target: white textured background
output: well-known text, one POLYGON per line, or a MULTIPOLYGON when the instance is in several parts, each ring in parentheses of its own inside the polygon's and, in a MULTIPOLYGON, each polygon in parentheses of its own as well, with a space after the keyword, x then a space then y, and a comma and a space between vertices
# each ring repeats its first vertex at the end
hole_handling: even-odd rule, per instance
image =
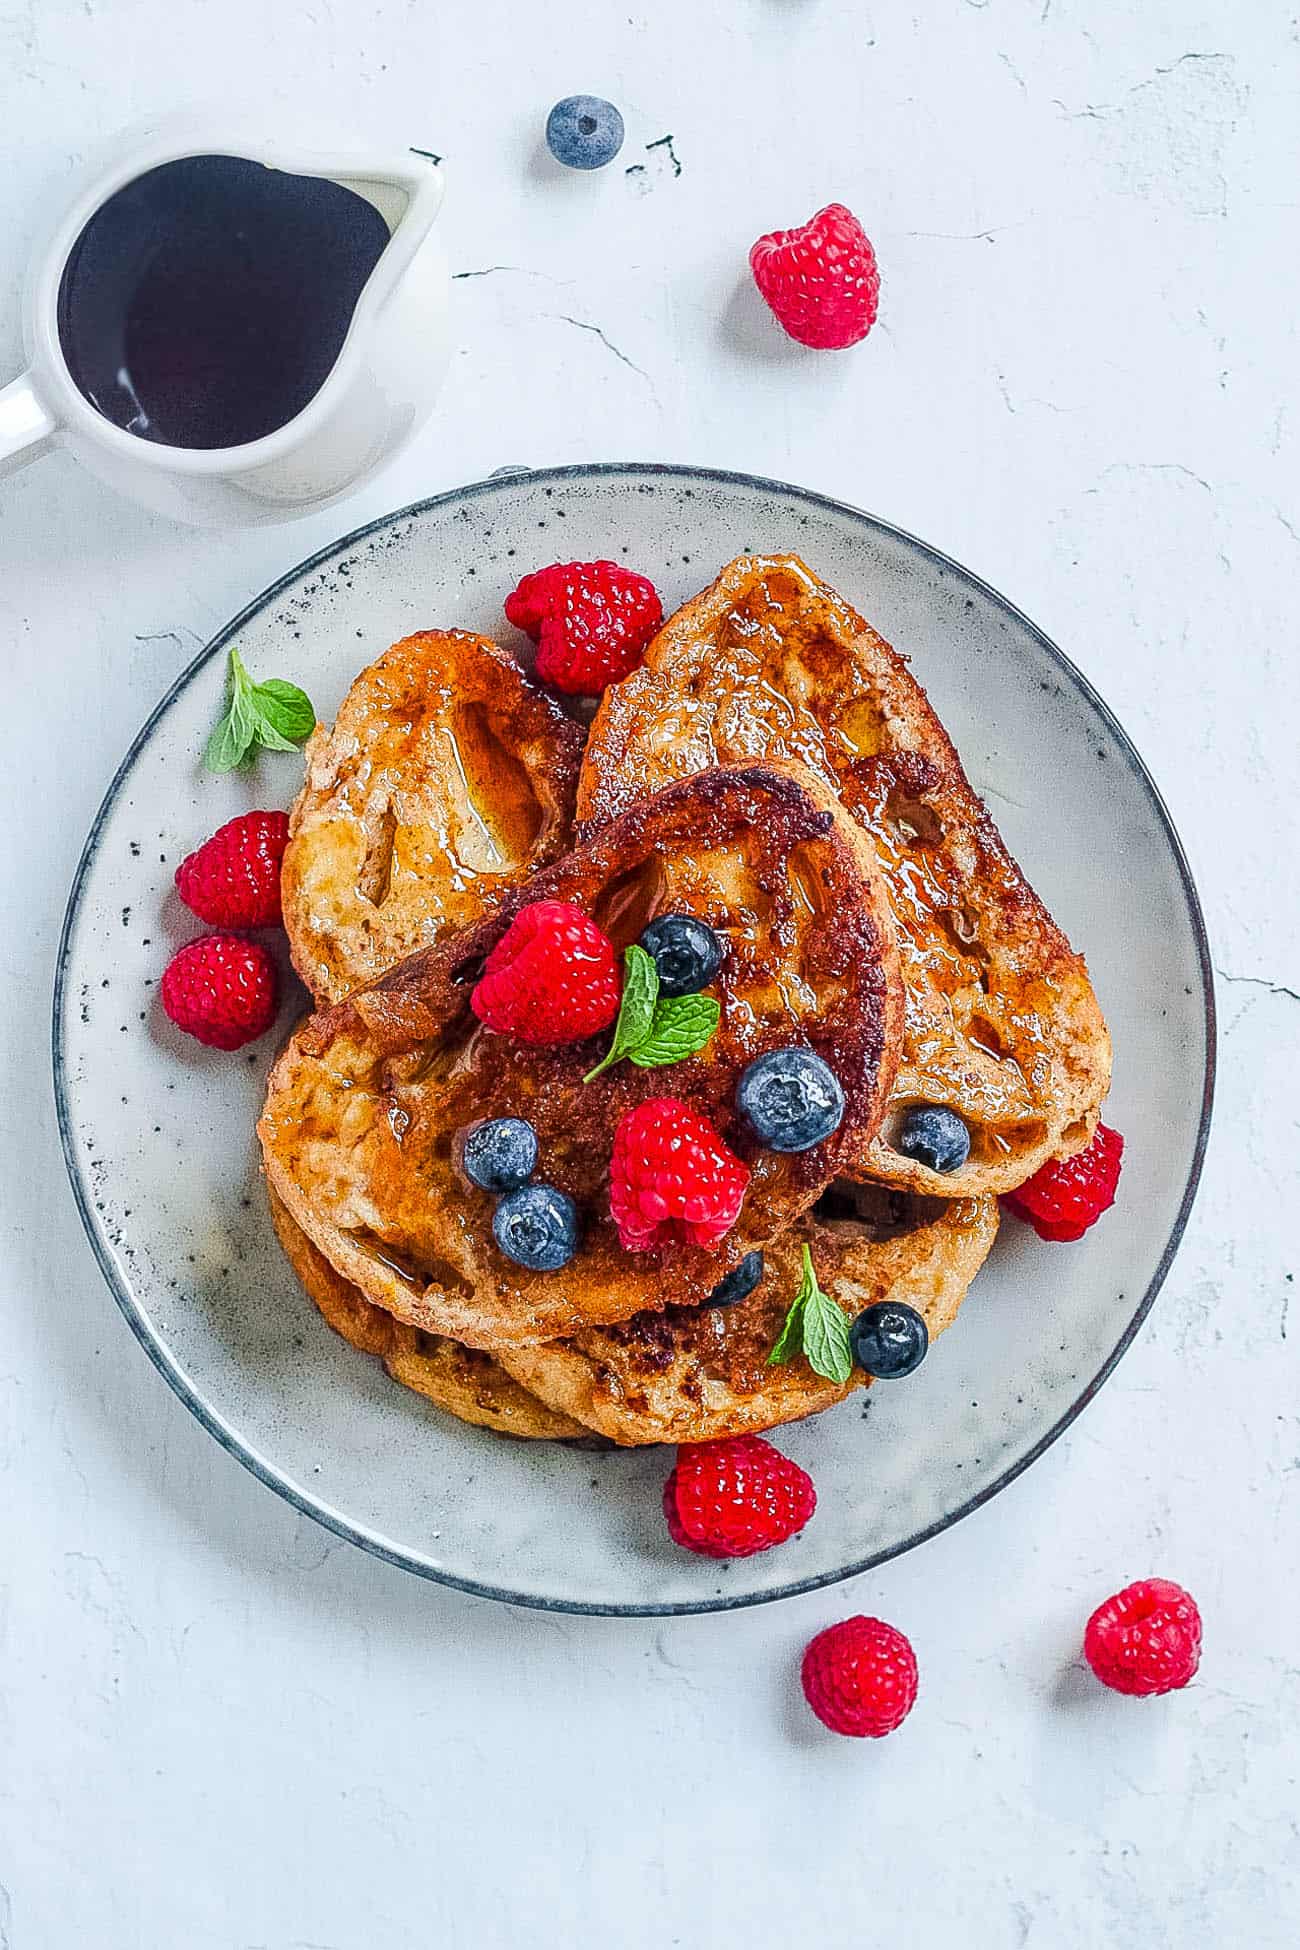
POLYGON ((0 1945, 7 1950, 395 1950, 611 1942, 637 1950, 875 1944, 991 1950, 1280 1950, 1298 1938, 1300 1306, 1292 1308, 1300 1005, 1297 929, 1298 252, 1300 24, 1282 0, 914 0, 604 1, 0 0, 0 366, 18 369, 18 278, 37 212, 90 144, 133 116, 205 96, 346 138, 432 147, 447 158, 446 230, 457 270, 458 352, 441 414, 410 455, 343 509, 293 527, 226 539, 182 531, 115 501, 57 456, 0 487, 0 653, 3 657, 0 1289, 0 1945), (81 838, 122 748, 183 659, 259 587, 345 526, 503 464, 620 457, 681 459, 777 474, 862 504, 931 539, 1004 589, 1068 649, 1118 710, 1164 787, 1202 883, 1222 979, 1221 1103, 1202 1198, 1164 1297, 1115 1379, 1071 1434, 991 1508, 859 1585, 771 1610, 656 1626, 517 1615, 425 1586, 337 1544, 260 1488, 198 1430, 133 1345, 94 1269, 65 1187, 48 1093, 47 1019, 56 929, 81 838), (884 267, 883 319, 864 349, 834 358, 788 352, 743 286, 748 242, 838 196, 861 213, 884 267), (1071 1666, 1087 1611, 1111 1587, 1149 1571, 1185 1580, 1206 1613, 1204 1676, 1188 1694, 1148 1705, 1100 1695, 1071 1666), (866 1607, 913 1635, 925 1692, 904 1732, 875 1748, 823 1737, 797 1703, 795 1657, 813 1629, 866 1607), (626 155, 597 178, 555 174, 537 154, 546 107, 575 88, 608 93, 627 114, 626 155))

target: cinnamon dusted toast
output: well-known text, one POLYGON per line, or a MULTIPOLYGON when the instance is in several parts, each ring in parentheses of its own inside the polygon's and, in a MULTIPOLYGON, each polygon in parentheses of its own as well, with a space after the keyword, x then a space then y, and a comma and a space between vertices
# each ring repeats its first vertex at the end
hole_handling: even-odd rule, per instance
POLYGON ((1030 888, 965 776, 956 751, 904 659, 796 556, 742 556, 666 622, 647 650, 644 666, 606 691, 592 727, 579 783, 579 828, 590 833, 670 782, 716 764, 798 761, 833 791, 873 843, 890 892, 907 1000, 902 1052, 887 1119, 856 1161, 862 1175, 919 1193, 977 1195, 1014 1189, 1051 1157, 1071 1155, 1089 1141, 1110 1080, 1110 1039, 1083 962, 1030 888), (944 1176, 903 1155, 894 1145, 907 1109, 924 1103, 948 1106, 965 1121, 972 1139, 968 1163, 944 1176))
POLYGON ((871 846, 823 785, 787 769, 748 767, 707 771, 631 808, 563 859, 506 893, 486 920, 439 940, 298 1030, 273 1070, 259 1130, 269 1182, 300 1228, 363 1296, 413 1325, 490 1350, 532 1344, 662 1305, 699 1303, 735 1264, 793 1224, 876 1129, 890 1090, 901 1029, 901 995, 889 908, 871 846), (657 912, 693 912, 726 938, 729 951, 713 988, 721 1006, 721 1025, 706 1049, 665 1073, 622 1063, 584 1084, 605 1039, 539 1050, 483 1030, 469 1010, 469 993, 485 958, 520 908, 542 899, 572 901, 596 918, 621 950, 657 912), (608 1165, 618 1119, 637 1102, 677 1094, 708 1118, 753 1172, 739 1219, 714 1251, 677 1241, 649 1254, 623 1250, 608 1212, 608 1165), (577 1256, 559 1273, 527 1272, 506 1259, 491 1241, 491 1201, 455 1170, 455 1137, 480 1117, 525 1114, 540 1136, 539 1176, 575 1198, 585 1231, 577 1256), (798 1042, 813 1047, 838 1075, 847 1105, 839 1130, 809 1152, 782 1155, 756 1146, 733 1104, 744 1065, 764 1050, 798 1042))
POLYGON ((707 1440, 768 1429, 825 1409, 870 1382, 858 1368, 844 1385, 823 1379, 801 1359, 781 1367, 766 1363, 802 1274, 802 1245, 808 1243, 820 1282, 849 1316, 885 1300, 907 1303, 924 1315, 932 1341, 950 1325, 997 1232, 996 1200, 927 1201, 873 1186, 832 1188, 787 1234, 766 1249, 763 1280, 747 1299, 728 1308, 672 1306, 562 1340, 506 1351, 500 1359, 410 1326, 369 1302, 328 1263, 271 1193, 271 1212, 277 1235, 302 1286, 332 1328, 359 1351, 380 1358, 392 1377, 458 1418, 517 1438, 570 1439, 596 1433, 625 1446, 707 1440))
POLYGON ((932 1340, 951 1324, 997 1233, 998 1207, 995 1198, 936 1201, 864 1185, 837 1188, 765 1250, 763 1280, 747 1298, 726 1308, 677 1306, 639 1313, 628 1321, 585 1329, 569 1339, 502 1352, 501 1365, 534 1397, 623 1446, 704 1441, 766 1430, 828 1408, 870 1381, 857 1366, 842 1385, 818 1375, 801 1356, 786 1366, 766 1365, 802 1276, 802 1245, 808 1244, 821 1286, 851 1319, 865 1308, 887 1300, 907 1304, 923 1314, 932 1340))

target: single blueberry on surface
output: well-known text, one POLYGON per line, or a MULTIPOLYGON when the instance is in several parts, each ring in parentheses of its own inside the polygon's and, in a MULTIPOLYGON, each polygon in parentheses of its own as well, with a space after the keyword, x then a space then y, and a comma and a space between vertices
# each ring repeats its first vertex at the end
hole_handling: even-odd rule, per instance
POLYGON ((907 1111, 898 1139, 897 1149, 905 1156, 935 1172, 946 1174, 960 1169, 968 1160, 971 1146, 970 1133, 962 1118, 948 1107, 919 1105, 907 1111))
POLYGON ((864 1310, 852 1323, 850 1337, 854 1358, 864 1371, 878 1379, 898 1379, 912 1373, 925 1357, 929 1343, 928 1329, 924 1319, 915 1309, 901 1302, 880 1302, 864 1310))
POLYGON ((517 1264, 533 1271, 553 1271, 563 1267, 575 1254, 579 1241, 579 1223, 574 1201, 552 1185, 529 1184, 502 1196, 493 1216, 493 1236, 502 1253, 517 1264))
POLYGON ((809 1049, 797 1046, 768 1052, 752 1061, 742 1073, 737 1089, 736 1104, 761 1143, 778 1152, 791 1153, 808 1150, 831 1135, 842 1121, 846 1104, 838 1078, 821 1057, 809 1049))
POLYGON ((707 924, 688 914, 672 913, 656 917, 643 932, 639 944, 655 961, 662 996, 671 998, 699 992, 715 978, 725 956, 725 943, 707 924))
POLYGON ((538 1142, 536 1133, 529 1123, 519 1117, 484 1120, 470 1128, 464 1139, 462 1161, 465 1173, 472 1183, 488 1192, 503 1193, 516 1189, 530 1178, 538 1162, 538 1142))
POLYGON ((555 159, 566 166, 587 170, 605 166, 619 153, 624 141, 624 122, 619 110, 607 100, 588 95, 575 95, 559 101, 551 110, 546 123, 546 143, 555 159))
POLYGON ((751 1251, 714 1288, 705 1304, 716 1307, 726 1307, 737 1303, 752 1293, 762 1280, 764 1272, 764 1257, 762 1251, 751 1251))

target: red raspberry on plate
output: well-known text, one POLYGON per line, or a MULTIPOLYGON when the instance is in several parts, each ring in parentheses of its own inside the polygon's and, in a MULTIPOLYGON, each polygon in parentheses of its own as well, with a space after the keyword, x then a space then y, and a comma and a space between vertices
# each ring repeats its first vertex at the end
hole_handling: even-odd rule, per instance
POLYGON ((472 992, 471 1007, 487 1028, 533 1045, 556 1045, 583 1040, 610 1026, 619 1011, 622 984, 613 945, 601 929, 577 907, 566 902, 540 901, 521 909, 486 959, 483 975, 472 992))
POLYGON ((282 811, 252 811, 226 822, 201 846, 185 858, 175 872, 175 883, 181 899, 201 920, 214 927, 240 929, 282 925, 280 878, 282 857, 289 838, 288 816, 282 811))
POLYGON ((801 1674, 804 1695, 813 1713, 832 1731, 848 1736, 879 1738, 897 1729, 914 1705, 918 1688, 917 1662, 910 1642, 900 1631, 878 1618, 856 1615, 825 1629, 810 1641, 803 1656, 801 1674))
POLYGON ((538 678, 563 693, 594 696, 641 664, 645 648, 662 623, 662 605, 653 584, 644 576, 607 560, 588 563, 555 564, 525 576, 505 602, 506 617, 539 644, 535 668, 538 678))
POLYGON ((729 1150, 707 1119, 677 1098, 650 1098, 623 1115, 616 1130, 610 1169, 610 1206, 622 1246, 629 1251, 649 1251, 677 1239, 708 1248, 713 1248, 737 1221, 750 1175, 748 1168, 729 1150))
POLYGON ((699 1554, 715 1558, 745 1557, 778 1545, 806 1526, 816 1507, 816 1492, 808 1474, 764 1440, 754 1435, 678 1447, 676 1465, 664 1485, 663 1508, 673 1542, 699 1554))
POLYGON ((796 229, 775 231, 760 237, 752 247, 749 260, 757 287, 785 331, 799 343, 818 349, 844 349, 865 338, 877 316, 880 279, 873 247, 856 217, 844 205, 833 202, 796 229))
POLYGON ((228 934, 210 934, 190 942, 178 950, 163 974, 160 992, 164 1011, 176 1026, 205 1045, 231 1051, 257 1039, 269 1029, 276 1015, 277 977, 274 963, 263 945, 228 934))
POLYGON ((1190 1595, 1178 1585, 1165 1579, 1146 1579, 1133 1583, 1098 1606, 1087 1623, 1083 1653, 1097 1678, 1114 1690, 1132 1696, 1152 1696, 1185 1687, 1196 1674, 1200 1660, 1202 1625, 1198 1607, 1190 1595))
POLYGON ((1041 1239, 1053 1241, 1077 1241, 1114 1202, 1120 1173, 1124 1142, 1119 1133, 1099 1123, 1090 1145, 1069 1160, 1051 1159, 1020 1188, 1003 1196, 1003 1205, 1032 1226, 1041 1239))

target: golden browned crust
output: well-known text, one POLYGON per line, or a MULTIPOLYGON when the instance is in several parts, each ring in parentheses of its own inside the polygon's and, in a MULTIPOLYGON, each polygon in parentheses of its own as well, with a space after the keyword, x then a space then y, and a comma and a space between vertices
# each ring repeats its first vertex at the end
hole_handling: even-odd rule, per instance
POLYGON ((570 846, 573 802, 583 731, 495 643, 462 631, 425 631, 400 640, 355 679, 330 730, 318 727, 307 749, 305 783, 291 812, 291 838, 281 871, 284 917, 295 967, 318 1001, 336 1001, 452 928, 474 922, 502 891, 570 846))
POLYGON ((269 1180, 300 1227, 363 1295, 410 1323, 490 1351, 554 1338, 656 1306, 700 1301, 742 1256, 786 1230, 876 1129, 891 1086, 902 1010, 889 907, 870 848, 825 787, 774 768, 748 767, 698 775, 629 810, 573 853, 507 893, 479 926, 449 935, 299 1030, 274 1068, 259 1129, 269 1180), (722 1023, 706 1051, 664 1073, 622 1064, 583 1084, 606 1039, 541 1050, 481 1030, 467 1002, 483 960, 520 907, 543 898, 575 901, 604 925, 619 948, 636 938, 655 911, 686 911, 704 918, 728 940, 728 955, 715 985, 722 1023), (618 1118, 635 1103, 664 1094, 679 1095, 708 1116, 753 1172, 740 1219, 714 1253, 680 1242, 643 1255, 624 1251, 608 1214, 608 1162, 618 1118), (575 1198, 584 1224, 584 1244, 559 1274, 530 1273, 508 1262, 491 1241, 492 1200, 459 1176, 453 1156, 457 1134, 480 1117, 514 1111, 531 1119, 541 1139, 540 1175, 575 1198), (839 1132, 811 1152, 784 1157, 753 1145, 733 1106, 740 1069, 762 1050, 796 1041, 815 1047, 839 1076, 848 1108, 839 1132))
POLYGON ((769 1429, 832 1406, 869 1380, 858 1368, 844 1385, 819 1377, 802 1357, 778 1368, 766 1365, 801 1277, 802 1246, 808 1243, 820 1283, 850 1317, 886 1298, 905 1302, 924 1314, 932 1340, 950 1325, 997 1232, 998 1208, 994 1198, 937 1201, 862 1185, 853 1200, 822 1200, 833 1212, 813 1211, 766 1249, 764 1280, 747 1299, 729 1308, 672 1307, 540 1346, 506 1351, 501 1360, 510 1373, 547 1403, 622 1445, 710 1440, 769 1429))
POLYGON ((271 1215, 276 1234, 302 1287, 330 1327, 357 1350, 380 1359, 392 1377, 458 1419, 503 1434, 530 1439, 573 1439, 590 1433, 581 1423, 543 1404, 488 1355, 399 1322, 391 1313, 366 1301, 357 1288, 340 1275, 301 1230, 276 1195, 268 1187, 271 1215))
POLYGON ((592 728, 579 784, 578 813, 583 831, 620 816, 640 797, 710 765, 778 759, 799 762, 832 788, 874 842, 890 891, 907 993, 903 1048, 889 1114, 858 1163, 865 1175, 919 1192, 979 1194, 1013 1189, 1053 1155, 1068 1155, 1088 1141, 1109 1083, 1111 1043, 1085 967, 1026 882, 963 771, 955 749, 903 659, 795 556, 737 558, 704 593, 667 620, 638 671, 606 691, 592 728), (899 1154, 892 1144, 907 1108, 919 1103, 950 1105, 972 1129, 972 1155, 963 1170, 943 1178, 899 1154))

